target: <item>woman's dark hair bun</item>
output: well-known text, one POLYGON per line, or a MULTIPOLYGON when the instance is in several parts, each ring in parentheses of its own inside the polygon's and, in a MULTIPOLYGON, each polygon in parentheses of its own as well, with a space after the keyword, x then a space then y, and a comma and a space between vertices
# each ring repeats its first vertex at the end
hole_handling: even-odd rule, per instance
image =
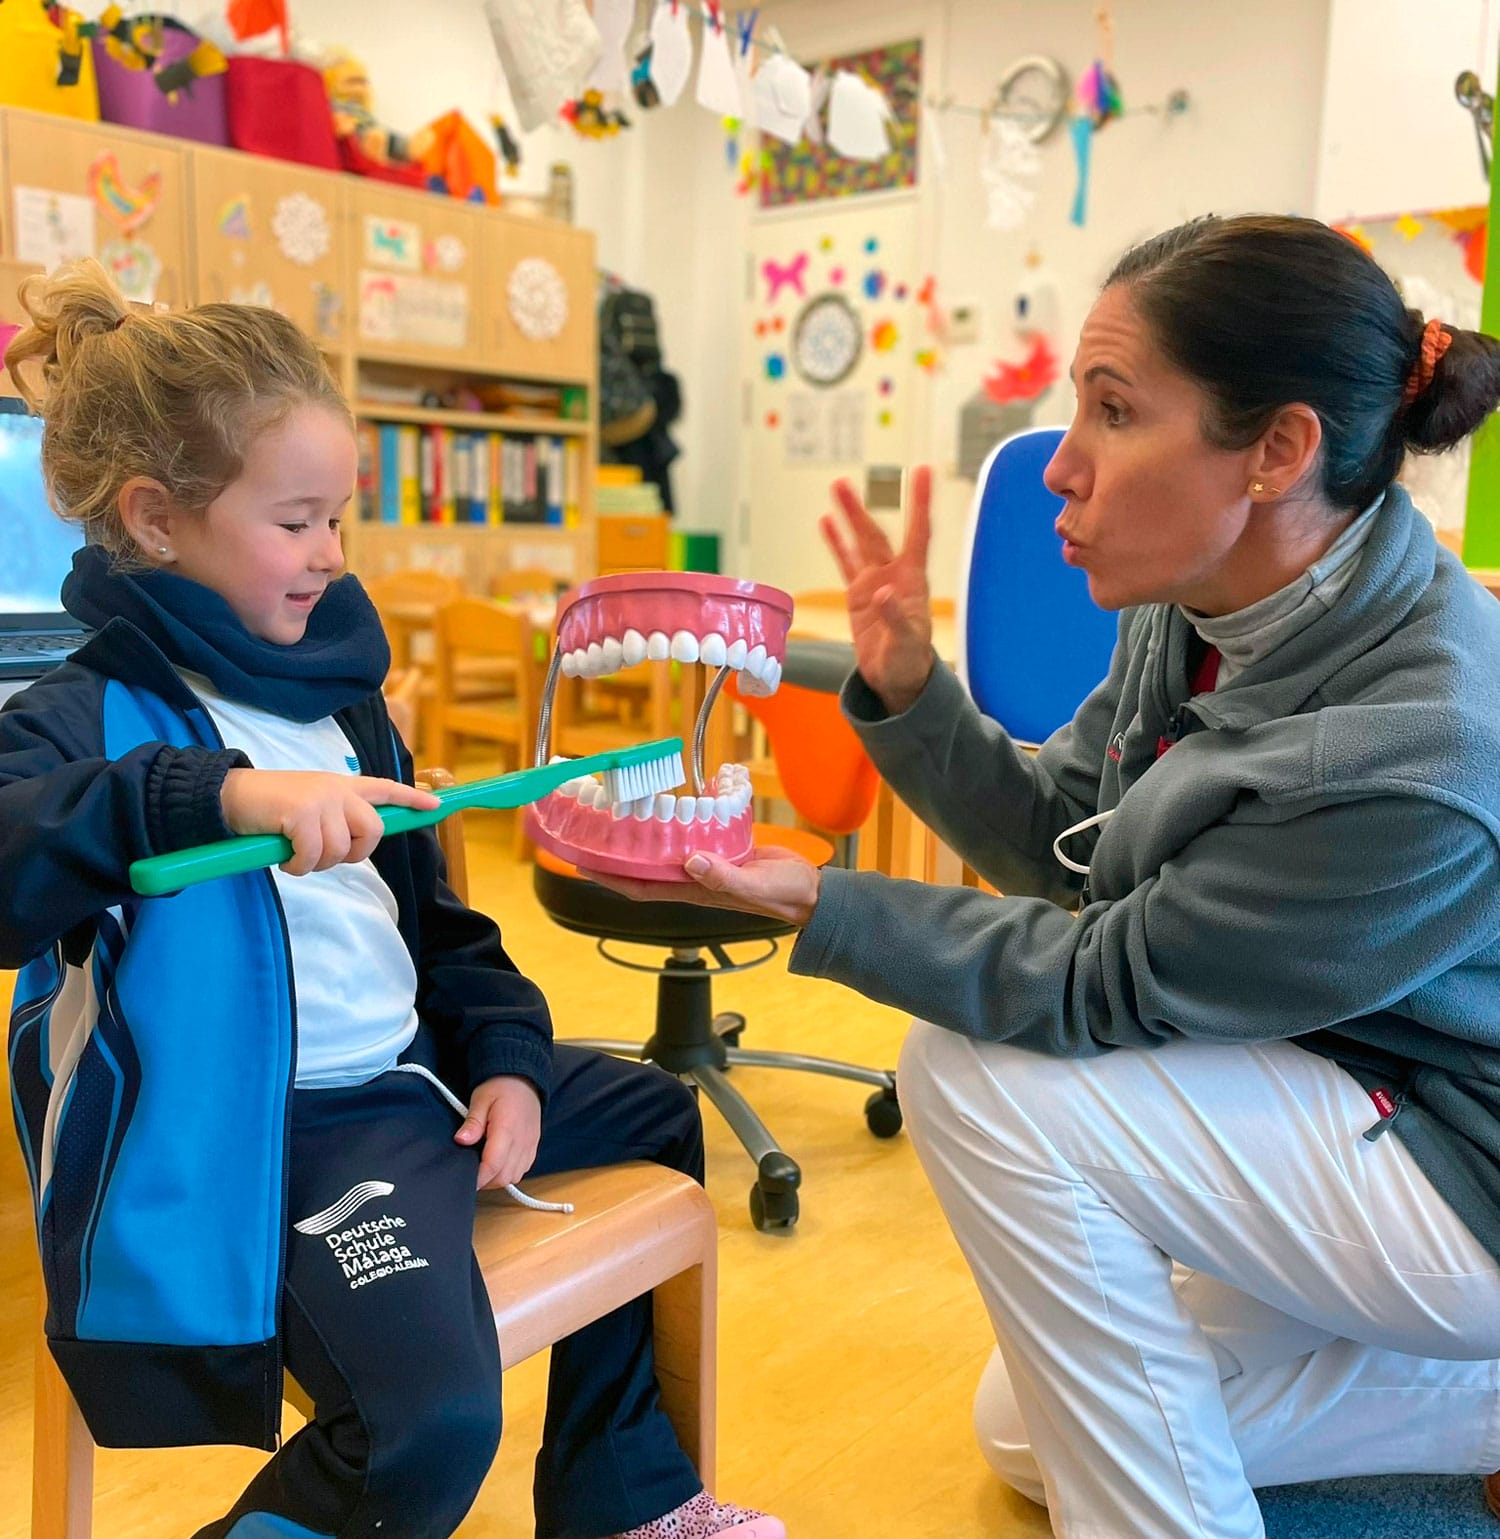
MULTIPOLYGON (((1399 420, 1406 448, 1418 453, 1437 453, 1453 447, 1478 429, 1500 405, 1500 341, 1481 332, 1445 327, 1452 341, 1437 363, 1430 383, 1411 403, 1399 420)), ((1423 321, 1410 310, 1414 325, 1414 355, 1419 356, 1423 321)))

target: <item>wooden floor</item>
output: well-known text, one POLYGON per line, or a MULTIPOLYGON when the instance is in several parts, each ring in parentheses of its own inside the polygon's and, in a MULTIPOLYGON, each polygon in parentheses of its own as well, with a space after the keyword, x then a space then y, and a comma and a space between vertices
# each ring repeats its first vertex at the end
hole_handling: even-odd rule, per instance
MULTIPOLYGON (((991 1342, 979 1299, 905 1138, 877 1142, 863 1125, 864 1088, 816 1076, 743 1068, 734 1079, 804 1169, 802 1219, 790 1236, 761 1235, 751 1225, 746 1204, 753 1168, 708 1106, 708 1185, 721 1225, 719 1495, 780 1514, 794 1539, 975 1539, 1050 1533, 1043 1511, 1001 1489, 981 1461, 970 1430, 970 1399, 991 1342)), ((654 978, 610 966, 584 940, 552 927, 531 895, 529 869, 513 863, 505 814, 469 815, 472 900, 498 918, 512 956, 546 990, 561 1035, 645 1036, 654 1004, 654 978)), ((244 1450, 196 1449, 99 1454, 94 1531, 102 1539, 181 1539, 224 1510, 264 1456, 244 1450)), ((14 1137, 0 1136, 0 1388, 0 1539, 28 1534, 34 1250, 29 1202, 14 1137)), ((783 959, 716 984, 716 1005, 750 1018, 744 1045, 821 1053, 880 1066, 894 1065, 905 1020, 836 986, 787 976, 783 959)), ((459 1534, 464 1539, 521 1539, 531 1534, 530 1467, 541 1425, 544 1367, 539 1358, 506 1375, 506 1432, 496 1467, 459 1534)), ((8 1004, 11 978, 0 973, 0 1003, 8 1004)))

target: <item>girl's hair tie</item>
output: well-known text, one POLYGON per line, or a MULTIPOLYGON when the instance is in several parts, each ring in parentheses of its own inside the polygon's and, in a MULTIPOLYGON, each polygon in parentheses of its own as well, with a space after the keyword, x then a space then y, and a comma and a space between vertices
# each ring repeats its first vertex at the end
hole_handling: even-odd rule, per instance
POLYGON ((1419 356, 1407 378, 1403 392, 1402 405, 1408 407, 1431 386, 1437 365, 1453 342, 1453 333, 1444 329, 1444 323, 1436 317, 1427 322, 1423 330, 1419 356))

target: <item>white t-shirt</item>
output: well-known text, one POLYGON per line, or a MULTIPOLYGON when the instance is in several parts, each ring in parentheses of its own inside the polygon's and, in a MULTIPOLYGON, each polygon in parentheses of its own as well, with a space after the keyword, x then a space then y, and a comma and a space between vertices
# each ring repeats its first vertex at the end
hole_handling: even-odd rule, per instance
MULTIPOLYGON (((391 1068, 416 1033, 416 971, 397 926, 397 900, 368 859, 299 877, 273 870, 290 940, 292 977, 297 1014, 297 1088, 329 1088, 362 1083, 391 1068)), ((361 772, 352 745, 332 716, 306 725, 221 697, 204 677, 184 671, 182 676, 206 707, 227 747, 244 751, 256 769, 318 771, 354 776, 361 772)))

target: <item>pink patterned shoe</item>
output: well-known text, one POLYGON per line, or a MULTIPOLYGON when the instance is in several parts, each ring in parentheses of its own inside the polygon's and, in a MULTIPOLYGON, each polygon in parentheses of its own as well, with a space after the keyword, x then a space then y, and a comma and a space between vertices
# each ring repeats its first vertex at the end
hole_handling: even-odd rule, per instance
POLYGON ((736 1506, 720 1504, 705 1491, 700 1491, 695 1497, 654 1521, 630 1530, 614 1539, 732 1539, 786 1539, 786 1528, 779 1519, 736 1506))

